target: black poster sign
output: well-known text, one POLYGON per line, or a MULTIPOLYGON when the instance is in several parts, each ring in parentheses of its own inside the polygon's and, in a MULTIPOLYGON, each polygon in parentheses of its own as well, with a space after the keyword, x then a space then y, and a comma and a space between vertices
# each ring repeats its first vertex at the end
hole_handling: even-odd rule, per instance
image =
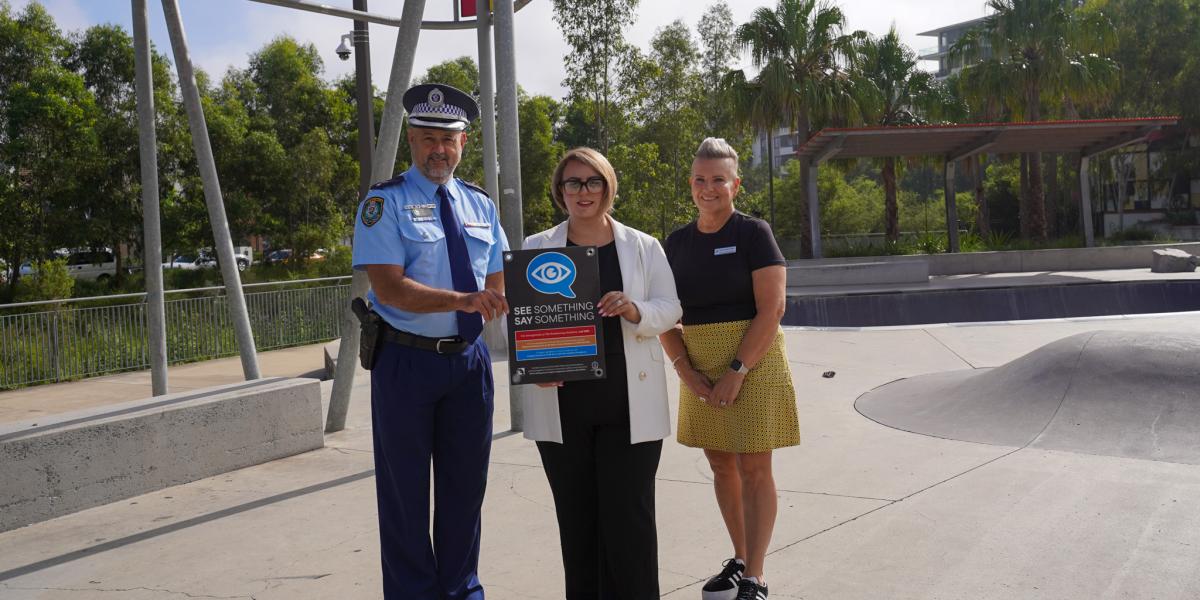
POLYGON ((505 252, 505 292, 510 309, 507 317, 510 381, 514 384, 603 379, 606 373, 602 321, 596 307, 601 295, 597 250, 589 246, 569 247, 505 252))

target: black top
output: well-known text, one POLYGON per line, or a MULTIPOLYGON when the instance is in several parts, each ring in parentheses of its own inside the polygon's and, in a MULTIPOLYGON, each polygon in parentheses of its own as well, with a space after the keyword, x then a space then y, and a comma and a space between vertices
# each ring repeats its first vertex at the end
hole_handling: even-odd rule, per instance
MULTIPOLYGON (((612 291, 623 291, 623 281, 616 249, 615 240, 603 246, 598 247, 598 260, 600 280, 601 296, 612 291)), ((603 336, 606 356, 618 355, 623 356, 623 342, 620 317, 611 316, 602 318, 603 336)), ((578 246, 568 239, 567 246, 578 246)))
MULTIPOLYGON (((606 378, 599 380, 583 380, 566 382, 558 390, 560 417, 565 429, 567 423, 595 426, 629 426, 628 392, 620 317, 603 317, 602 324, 607 369, 606 378)), ((623 282, 615 241, 598 248, 598 259, 601 295, 614 291, 623 291, 623 282)), ((568 247, 576 245, 568 240, 568 247)))
POLYGON ((666 240, 665 251, 674 275, 678 294, 683 308, 682 324, 690 325, 754 319, 757 313, 751 272, 764 267, 787 264, 766 221, 735 211, 723 227, 715 233, 704 233, 699 230, 695 221, 673 232, 666 240))

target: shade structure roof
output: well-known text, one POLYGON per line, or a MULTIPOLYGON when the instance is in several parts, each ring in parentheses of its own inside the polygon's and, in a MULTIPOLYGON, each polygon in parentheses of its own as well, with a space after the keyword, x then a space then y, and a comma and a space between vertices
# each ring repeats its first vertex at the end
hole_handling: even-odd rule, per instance
POLYGON ((921 156, 941 156, 949 160, 956 160, 980 153, 1001 154, 1036 152, 1072 153, 1079 152, 1087 156, 1143 140, 1165 127, 1175 125, 1179 117, 1146 117, 1113 119, 909 126, 897 127, 826 128, 814 134, 797 151, 797 156, 810 158, 816 163, 834 159, 921 156))

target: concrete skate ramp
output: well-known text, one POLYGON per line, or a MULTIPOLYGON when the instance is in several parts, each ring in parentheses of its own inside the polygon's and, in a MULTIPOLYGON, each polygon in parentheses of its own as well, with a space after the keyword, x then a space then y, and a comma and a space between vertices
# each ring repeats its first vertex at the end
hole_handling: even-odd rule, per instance
POLYGON ((1135 281, 1131 282, 1098 282, 1064 277, 1057 284, 987 288, 976 288, 812 295, 789 293, 782 324, 794 326, 827 327, 864 327, 943 323, 1005 321, 1195 311, 1200 310, 1200 280, 1135 281))
POLYGON ((1100 331, 1065 337, 997 368, 946 372, 914 377, 886 384, 860 397, 854 405, 862 415, 889 427, 930 436, 1007 446, 1019 446, 1200 465, 1200 336, 1167 333, 1100 331))

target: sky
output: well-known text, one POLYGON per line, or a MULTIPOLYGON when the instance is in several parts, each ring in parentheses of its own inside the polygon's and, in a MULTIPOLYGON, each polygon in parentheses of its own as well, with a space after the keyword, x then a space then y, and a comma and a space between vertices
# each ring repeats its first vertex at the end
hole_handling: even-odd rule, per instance
MULTIPOLYGON (((353 28, 350 20, 242 0, 178 0, 193 61, 217 79, 230 67, 245 68, 249 56, 277 36, 288 35, 316 46, 325 62, 325 78, 332 80, 353 72, 354 60, 340 61, 335 53, 341 35, 353 28)), ((936 46, 936 38, 916 36, 921 32, 985 15, 984 0, 839 0, 850 30, 861 29, 883 35, 894 24, 904 42, 918 51, 936 46)), ((528 93, 564 98, 562 57, 570 52, 552 18, 551 0, 533 0, 515 15, 517 81, 528 93)), ((132 32, 131 4, 128 0, 39 0, 66 33, 98 24, 115 23, 132 32)), ((627 31, 627 39, 645 51, 656 30, 680 18, 695 32, 697 21, 710 0, 641 0, 636 23, 627 31)), ((462 31, 422 31, 413 68, 413 78, 421 76, 429 66, 464 55, 477 56, 476 35, 474 29, 462 31)), ((373 79, 375 87, 386 91, 396 39, 394 27, 370 25, 373 79)), ((160 1, 149 0, 151 37, 159 53, 172 56, 160 1)), ((736 25, 748 21, 753 11, 760 6, 774 7, 776 0, 727 0, 736 25)), ((425 20, 451 20, 453 0, 426 0, 425 20)), ((403 0, 368 0, 369 11, 400 18, 403 0)), ((353 0, 319 0, 324 4, 350 8, 353 0)), ((7 0, 17 12, 34 0, 7 0)), ((933 71, 937 65, 926 61, 922 66, 933 71)))

